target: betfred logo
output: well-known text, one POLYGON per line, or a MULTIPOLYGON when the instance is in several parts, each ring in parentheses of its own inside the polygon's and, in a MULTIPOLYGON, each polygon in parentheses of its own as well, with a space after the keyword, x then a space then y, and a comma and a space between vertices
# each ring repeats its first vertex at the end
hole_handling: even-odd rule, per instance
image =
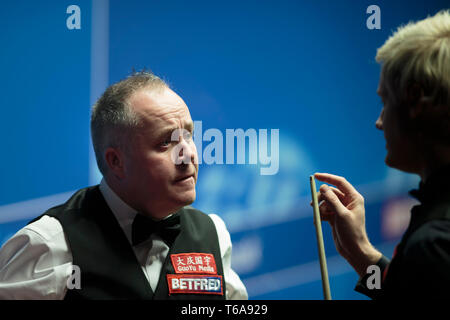
POLYGON ((197 275, 175 274, 167 274, 167 278, 169 291, 169 294, 210 294, 223 295, 222 282, 222 276, 218 275, 210 276, 212 275, 197 275))
POLYGON ((217 274, 217 270, 215 260, 213 254, 203 253, 184 253, 180 254, 171 254, 171 260, 176 274, 185 273, 183 274, 190 273, 213 274, 217 274))

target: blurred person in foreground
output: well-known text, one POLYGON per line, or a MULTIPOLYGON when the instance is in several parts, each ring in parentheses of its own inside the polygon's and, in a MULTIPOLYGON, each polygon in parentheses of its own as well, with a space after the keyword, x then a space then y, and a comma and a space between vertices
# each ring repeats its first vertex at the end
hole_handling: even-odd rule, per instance
POLYGON ((92 139, 98 166, 104 177, 99 185, 79 190, 65 203, 49 210, 22 229, 6 242, 0 251, 0 299, 228 299, 247 299, 247 292, 239 277, 231 268, 231 239, 223 220, 215 214, 208 215, 189 206, 196 198, 196 185, 198 174, 198 155, 192 136, 194 128, 187 104, 164 81, 152 73, 143 71, 136 73, 108 88, 92 109, 91 124, 92 139))
POLYGON ((409 193, 421 203, 412 208, 410 223, 400 242, 396 247, 391 261, 381 254, 370 242, 366 233, 364 199, 345 178, 325 173, 315 173, 316 179, 335 186, 321 185, 319 195, 321 219, 330 223, 337 251, 346 259, 360 276, 355 290, 375 299, 430 298, 450 298, 450 284, 450 11, 446 10, 426 19, 400 27, 377 52, 376 59, 382 67, 378 91, 384 105, 376 122, 376 128, 383 131, 386 142, 387 153, 385 161, 388 166, 406 172, 419 175, 421 180, 418 190, 413 190, 409 193), (376 264, 381 270, 380 288, 368 287, 371 275, 366 268, 376 264))

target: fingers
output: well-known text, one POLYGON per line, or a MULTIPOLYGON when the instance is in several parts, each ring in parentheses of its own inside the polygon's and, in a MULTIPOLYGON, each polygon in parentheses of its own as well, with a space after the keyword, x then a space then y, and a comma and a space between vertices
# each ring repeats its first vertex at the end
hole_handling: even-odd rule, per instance
MULTIPOLYGON (((329 201, 327 197, 322 194, 326 192, 333 191, 336 195, 336 197, 341 198, 345 196, 342 192, 335 188, 324 185, 322 186, 321 187, 322 193, 319 193, 318 197, 319 205, 319 211, 321 220, 331 222, 336 212, 335 206, 329 203, 329 201)), ((313 206, 312 200, 309 205, 313 206)))
MULTIPOLYGON (((337 196, 341 201, 342 202, 344 200, 345 196, 345 194, 337 188, 328 186, 328 188, 332 190, 337 196)), ((323 200, 322 192, 320 191, 318 193, 318 200, 319 202, 323 200)), ((325 186, 326 185, 322 185, 319 190, 320 190, 324 190, 325 186)))
POLYGON ((344 178, 339 176, 326 173, 315 173, 314 176, 317 180, 328 183, 334 185, 341 191, 345 194, 358 194, 358 193, 354 187, 344 178))
POLYGON ((325 202, 328 209, 327 211, 334 212, 338 214, 340 214, 346 211, 347 210, 346 208, 342 203, 338 196, 333 189, 326 185, 322 185, 320 188, 320 193, 321 199, 325 202))
POLYGON ((333 218, 335 214, 333 211, 328 208, 325 202, 319 207, 320 211, 320 217, 322 221, 331 221, 333 218))
MULTIPOLYGON (((342 202, 343 202, 345 198, 345 194, 341 191, 338 189, 334 187, 328 186, 338 197, 341 201, 342 202)), ((320 208, 320 202, 324 200, 324 199, 321 192, 319 191, 317 194, 317 195, 319 206, 320 208)), ((326 187, 322 186, 321 186, 319 190, 322 190, 326 187)), ((310 203, 311 207, 313 204, 312 200, 310 203)))
MULTIPOLYGON (((327 204, 327 202, 323 201, 322 200, 321 204, 319 200, 319 211, 320 217, 322 221, 329 221, 334 214, 334 213, 329 207, 327 204)), ((313 202, 311 200, 310 205, 311 206, 313 206, 313 202)))

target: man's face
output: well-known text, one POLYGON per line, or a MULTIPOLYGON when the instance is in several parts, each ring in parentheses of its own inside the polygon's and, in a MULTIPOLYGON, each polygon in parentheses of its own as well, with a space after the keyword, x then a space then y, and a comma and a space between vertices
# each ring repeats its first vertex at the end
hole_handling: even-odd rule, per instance
POLYGON ((407 132, 401 124, 401 121, 407 121, 408 114, 401 114, 396 98, 395 100, 394 92, 387 87, 382 73, 380 78, 379 85, 377 92, 381 98, 384 106, 376 122, 376 127, 383 131, 386 142, 387 155, 384 162, 390 167, 395 168, 406 172, 419 173, 422 169, 421 156, 417 146, 417 141, 414 141, 412 134, 407 132))
POLYGON ((129 146, 125 156, 124 164, 125 176, 122 182, 133 207, 144 214, 158 218, 162 218, 184 206, 192 203, 196 196, 195 185, 197 180, 198 170, 197 150, 192 138, 193 124, 188 108, 182 99, 174 92, 167 87, 158 92, 143 89, 133 94, 130 98, 129 102, 131 109, 142 119, 142 126, 135 129, 130 136, 129 146), (182 129, 185 134, 180 136, 179 141, 172 141, 172 133, 178 129, 182 129), (180 164, 176 164, 175 160, 183 160, 180 164))

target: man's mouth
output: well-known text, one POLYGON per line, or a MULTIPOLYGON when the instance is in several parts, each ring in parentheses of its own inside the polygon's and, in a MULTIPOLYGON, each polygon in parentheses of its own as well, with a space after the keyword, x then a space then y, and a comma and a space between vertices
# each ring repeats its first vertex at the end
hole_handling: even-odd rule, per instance
POLYGON ((189 174, 191 175, 186 175, 182 177, 175 180, 175 184, 176 183, 187 181, 191 178, 194 180, 195 180, 194 178, 194 174, 189 174))

